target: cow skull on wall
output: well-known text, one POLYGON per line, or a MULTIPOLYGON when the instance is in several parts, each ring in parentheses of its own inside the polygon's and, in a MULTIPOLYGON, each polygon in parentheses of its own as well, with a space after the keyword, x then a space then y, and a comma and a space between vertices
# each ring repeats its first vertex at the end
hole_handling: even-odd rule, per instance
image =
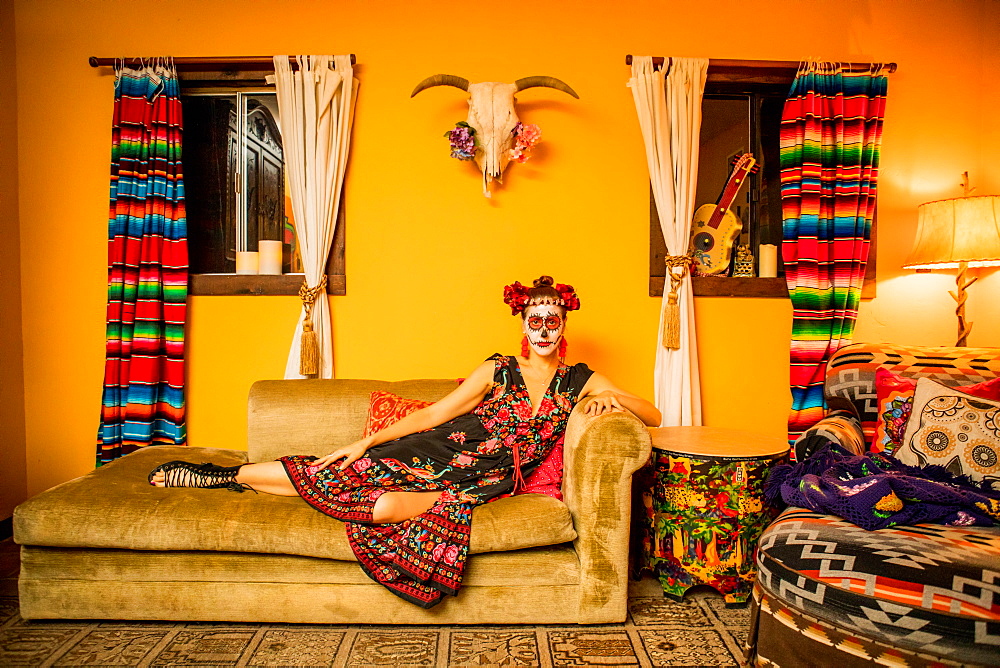
POLYGON ((467 123, 474 131, 477 147, 473 158, 483 174, 483 188, 485 196, 490 197, 488 186, 493 179, 501 180, 502 174, 510 160, 515 137, 514 132, 519 122, 514 107, 516 102, 515 93, 533 87, 547 87, 561 90, 579 99, 575 91, 559 79, 545 76, 535 76, 523 78, 512 83, 484 82, 470 84, 467 79, 453 75, 439 74, 426 78, 416 86, 411 94, 411 98, 424 89, 436 86, 453 86, 469 93, 469 110, 467 123))

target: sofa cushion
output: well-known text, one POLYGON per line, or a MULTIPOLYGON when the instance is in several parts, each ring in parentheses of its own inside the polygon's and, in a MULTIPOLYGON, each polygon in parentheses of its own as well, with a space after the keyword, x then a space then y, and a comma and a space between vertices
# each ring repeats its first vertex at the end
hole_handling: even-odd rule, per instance
POLYGON ((1000 590, 997 586, 997 565, 1000 561, 1000 527, 963 527, 925 524, 867 531, 843 519, 798 508, 788 508, 760 537, 758 556, 758 584, 770 594, 801 611, 842 628, 854 629, 863 636, 887 639, 891 645, 972 662, 994 663, 1000 639, 1000 590))
MULTIPOLYGON (((208 461, 227 467, 246 461, 246 452, 203 448, 158 446, 145 448, 33 497, 18 507, 14 516, 15 542, 24 545, 131 549, 136 550, 202 550, 299 555, 355 561, 342 523, 311 508, 301 498, 215 490, 182 488, 166 489, 148 485, 147 474, 159 464, 174 460, 208 461)), ((477 507, 473 513, 470 553, 474 554, 564 543, 577 538, 567 506, 545 495, 532 494, 503 499, 477 507)))

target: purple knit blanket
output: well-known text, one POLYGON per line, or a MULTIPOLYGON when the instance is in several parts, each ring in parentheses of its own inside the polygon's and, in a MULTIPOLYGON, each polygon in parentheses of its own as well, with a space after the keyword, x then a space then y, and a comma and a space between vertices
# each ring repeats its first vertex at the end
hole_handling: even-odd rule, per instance
POLYGON ((794 465, 780 465, 772 469, 765 486, 765 497, 774 504, 779 498, 787 504, 841 517, 867 530, 922 523, 934 523, 950 525, 1000 525, 1000 488, 988 481, 979 483, 965 476, 957 476, 940 466, 916 467, 905 465, 889 455, 879 454, 855 455, 836 445, 829 445, 794 465))

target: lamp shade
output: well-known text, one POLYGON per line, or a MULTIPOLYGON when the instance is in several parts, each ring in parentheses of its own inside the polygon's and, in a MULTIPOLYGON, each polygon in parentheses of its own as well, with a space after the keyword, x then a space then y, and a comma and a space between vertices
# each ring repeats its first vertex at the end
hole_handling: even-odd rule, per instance
POLYGON ((959 267, 959 263, 966 262, 969 267, 1000 266, 1000 195, 956 198, 929 202, 918 206, 918 226, 913 248, 903 267, 910 269, 938 269, 959 267))

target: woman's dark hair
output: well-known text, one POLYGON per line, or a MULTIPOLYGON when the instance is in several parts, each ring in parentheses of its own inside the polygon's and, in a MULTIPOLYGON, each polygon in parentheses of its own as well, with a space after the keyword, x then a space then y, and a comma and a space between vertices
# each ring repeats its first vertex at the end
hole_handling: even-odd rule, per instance
MULTIPOLYGON (((564 316, 566 312, 566 308, 560 305, 561 295, 553 288, 554 280, 551 276, 543 275, 533 281, 533 287, 528 289, 527 293, 531 303, 537 304, 544 303, 551 303, 561 308, 564 316)), ((526 319, 526 309, 521 312, 522 319, 526 319)))

